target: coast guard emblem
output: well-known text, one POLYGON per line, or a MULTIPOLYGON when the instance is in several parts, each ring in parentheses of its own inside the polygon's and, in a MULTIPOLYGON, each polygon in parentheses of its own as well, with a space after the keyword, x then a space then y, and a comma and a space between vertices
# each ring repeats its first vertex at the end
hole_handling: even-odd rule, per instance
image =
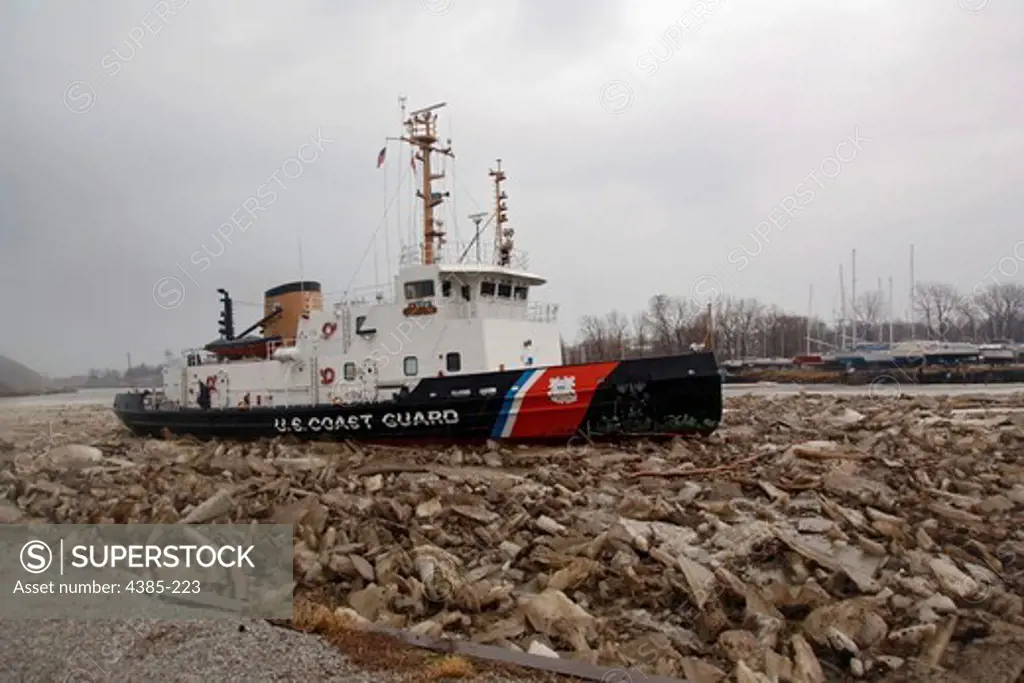
POLYGON ((550 380, 547 395, 552 402, 560 404, 570 404, 576 402, 578 397, 575 388, 575 377, 566 376, 555 377, 550 380))

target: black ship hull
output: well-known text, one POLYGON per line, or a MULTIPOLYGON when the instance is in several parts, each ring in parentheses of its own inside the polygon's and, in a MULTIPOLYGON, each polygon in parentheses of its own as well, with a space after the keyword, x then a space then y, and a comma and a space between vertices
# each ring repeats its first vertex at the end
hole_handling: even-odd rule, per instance
POLYGON ((701 352, 675 356, 549 367, 422 379, 412 391, 391 401, 342 405, 261 406, 222 408, 155 409, 147 407, 141 393, 118 394, 113 409, 124 425, 137 435, 158 436, 166 434, 240 440, 293 436, 302 439, 348 439, 377 442, 480 442, 488 439, 519 442, 558 442, 578 436, 593 439, 631 437, 664 437, 711 434, 717 427, 722 417, 722 380, 712 353, 701 352))

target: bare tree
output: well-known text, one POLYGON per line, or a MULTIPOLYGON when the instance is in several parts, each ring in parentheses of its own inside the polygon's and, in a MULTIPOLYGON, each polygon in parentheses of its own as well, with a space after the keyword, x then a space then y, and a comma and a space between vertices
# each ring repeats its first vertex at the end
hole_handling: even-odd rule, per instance
POLYGON ((916 288, 914 304, 915 310, 923 316, 929 337, 944 340, 960 299, 960 295, 955 288, 948 284, 939 282, 919 283, 916 288))
POLYGON ((652 350, 659 354, 679 353, 688 349, 690 343, 694 342, 694 327, 700 312, 697 306, 689 298, 673 297, 660 294, 652 297, 649 301, 646 317, 650 328, 652 350))
POLYGON ((737 326, 738 352, 743 356, 749 355, 751 349, 755 348, 757 344, 757 333, 760 319, 764 314, 765 306, 755 298, 748 298, 740 301, 735 318, 737 326))
POLYGON ((766 355, 770 357, 791 357, 802 353, 806 328, 806 317, 788 314, 777 306, 773 306, 771 310, 765 316, 766 325, 761 329, 765 337, 766 355))
POLYGON ((993 283, 986 288, 978 295, 976 300, 979 308, 987 318, 985 327, 990 340, 1012 338, 1020 332, 1020 326, 1024 320, 1024 286, 1014 283, 993 283))
MULTIPOLYGON (((707 322, 706 312, 688 298, 659 294, 649 300, 646 309, 627 316, 617 311, 581 317, 578 342, 564 345, 564 356, 567 362, 608 360, 647 354, 667 354, 687 352, 692 343, 704 341, 707 322)), ((919 283, 916 289, 914 306, 919 324, 916 331, 904 323, 893 327, 901 333, 896 339, 914 338, 916 333, 943 340, 972 341, 1024 338, 1024 284, 996 283, 973 295, 963 296, 947 283, 919 283)), ((754 299, 725 297, 715 307, 716 330, 715 351, 720 359, 757 355, 789 357, 803 352, 808 321, 805 317, 790 315, 777 306, 768 306, 754 299)), ((863 329, 872 331, 866 336, 884 340, 885 302, 879 292, 867 292, 858 299, 858 316, 863 329)), ((828 339, 839 330, 814 320, 814 337, 828 339)), ((818 351, 829 345, 818 340, 818 351)))
POLYGON ((603 360, 609 358, 610 348, 607 331, 601 318, 591 315, 585 315, 580 320, 580 340, 577 345, 581 360, 586 361, 603 360))
POLYGON ((651 329, 653 349, 655 353, 664 354, 672 352, 672 344, 674 324, 672 318, 671 301, 669 296, 662 294, 651 296, 648 306, 647 318, 651 329))
POLYGON ((731 297, 726 297, 716 303, 714 314, 715 319, 716 349, 722 357, 729 358, 739 357, 737 339, 737 329, 738 329, 735 300, 731 297))
POLYGON ((882 324, 886 310, 886 300, 881 291, 869 290, 860 295, 855 306, 854 314, 864 327, 864 339, 870 341, 873 336, 875 341, 882 341, 882 324))
POLYGON ((952 327, 949 336, 952 341, 978 341, 979 333, 984 316, 983 312, 978 304, 977 297, 963 296, 958 300, 951 317, 952 327))
POLYGON ((745 357, 750 355, 755 348, 759 348, 760 344, 758 333, 765 307, 754 298, 745 298, 727 297, 719 302, 715 312, 716 322, 715 326, 718 339, 717 349, 726 357, 745 357))
POLYGON ((703 310, 689 298, 675 297, 672 301, 672 309, 674 313, 673 346, 673 352, 682 352, 688 350, 691 344, 702 341, 705 334, 705 322, 702 316, 703 310))
POLYGON ((641 311, 633 315, 632 322, 632 330, 633 346, 632 355, 643 356, 651 352, 651 344, 650 333, 651 325, 646 311, 641 311))
POLYGON ((629 332, 629 322, 627 318, 617 310, 613 310, 606 315, 603 322, 603 326, 607 335, 608 351, 613 358, 624 358, 630 343, 629 332))

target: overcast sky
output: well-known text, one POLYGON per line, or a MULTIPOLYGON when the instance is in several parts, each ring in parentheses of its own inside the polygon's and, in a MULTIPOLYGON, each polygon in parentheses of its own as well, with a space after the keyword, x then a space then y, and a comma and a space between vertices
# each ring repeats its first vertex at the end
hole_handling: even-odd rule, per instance
MULTIPOLYGON (((550 280, 535 296, 562 304, 562 333, 572 337, 581 314, 639 310, 652 293, 757 296, 803 314, 813 283, 815 312, 828 318, 838 303, 838 267, 856 247, 861 290, 893 275, 897 310, 906 309, 909 244, 915 244, 918 279, 943 279, 967 290, 1004 260, 1000 280, 1021 282, 1013 250, 1022 235, 1024 140, 1024 4, 1017 0, 864 0, 830 3, 789 0, 705 0, 697 3, 638 0, 376 0, 61 2, 3 0, 0 12, 0 118, 0 331, 0 352, 44 372, 63 374, 133 361, 161 362, 164 349, 200 345, 217 336, 218 287, 227 287, 239 302, 261 302, 263 289, 305 275, 331 292, 384 279, 409 222, 409 199, 394 206, 377 237, 379 258, 362 261, 409 158, 393 144, 384 171, 375 167, 385 136, 400 134, 398 95, 415 108, 446 100, 440 126, 457 153, 447 223, 453 238, 473 234, 467 214, 489 207, 488 169, 499 156, 509 175, 510 222, 533 270, 550 280), (235 216, 237 224, 224 247, 212 236, 235 216), (253 222, 243 205, 260 191, 265 196, 253 222)), ((238 325, 257 319, 260 308, 238 305, 238 325)))

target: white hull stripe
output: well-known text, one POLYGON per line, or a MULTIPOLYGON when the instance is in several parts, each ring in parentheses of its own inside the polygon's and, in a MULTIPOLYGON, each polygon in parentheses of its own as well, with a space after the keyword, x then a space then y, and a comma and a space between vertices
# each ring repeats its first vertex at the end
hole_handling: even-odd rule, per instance
POLYGON ((518 415, 522 403, 530 389, 546 372, 542 368, 534 371, 532 375, 524 381, 519 389, 516 393, 508 412, 505 423, 501 432, 501 437, 506 438, 510 437, 513 431, 518 415))

